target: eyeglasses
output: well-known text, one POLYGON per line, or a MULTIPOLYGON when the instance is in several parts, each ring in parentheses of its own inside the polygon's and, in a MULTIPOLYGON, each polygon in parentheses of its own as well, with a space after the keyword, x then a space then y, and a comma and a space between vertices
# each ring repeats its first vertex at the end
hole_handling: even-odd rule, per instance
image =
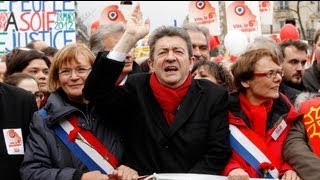
POLYGON ((32 94, 35 96, 36 100, 42 101, 44 98, 44 93, 39 91, 36 92, 32 94))
POLYGON ((254 75, 257 76, 261 76, 259 77, 266 76, 268 78, 272 78, 274 79, 277 75, 278 73, 282 78, 284 74, 284 70, 280 69, 278 70, 270 70, 266 72, 255 72, 254 75))
POLYGON ((91 70, 91 67, 87 68, 81 67, 74 69, 64 69, 58 72, 58 74, 62 76, 69 77, 71 76, 73 71, 74 71, 77 76, 82 76, 87 75, 87 72, 91 70))

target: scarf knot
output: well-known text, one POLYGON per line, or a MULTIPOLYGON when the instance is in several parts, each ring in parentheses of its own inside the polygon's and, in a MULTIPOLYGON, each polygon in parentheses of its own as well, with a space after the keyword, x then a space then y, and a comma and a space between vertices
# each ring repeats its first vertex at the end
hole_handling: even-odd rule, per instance
POLYGON ((264 139, 265 138, 267 122, 267 117, 268 111, 269 113, 271 109, 273 104, 273 100, 268 101, 260 105, 254 106, 256 105, 252 105, 245 95, 241 93, 240 94, 240 102, 241 108, 244 112, 246 116, 247 116, 249 120, 251 125, 251 129, 256 133, 262 138, 264 139))
POLYGON ((150 81, 150 85, 153 93, 158 103, 159 103, 168 124, 171 125, 175 117, 176 112, 179 105, 187 93, 188 90, 192 82, 192 77, 190 73, 189 74, 186 80, 180 87, 173 89, 165 86, 161 84, 160 83, 155 74, 156 73, 152 73, 151 76, 150 81))

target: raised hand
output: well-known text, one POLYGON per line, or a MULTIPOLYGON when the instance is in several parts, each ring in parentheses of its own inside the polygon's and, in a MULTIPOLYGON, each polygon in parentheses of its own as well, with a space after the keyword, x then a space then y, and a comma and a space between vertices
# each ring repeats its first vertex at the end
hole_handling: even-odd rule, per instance
POLYGON ((140 8, 140 4, 136 4, 130 17, 131 18, 128 18, 126 26, 126 29, 123 35, 119 41, 114 48, 115 51, 123 53, 128 53, 134 46, 136 42, 144 37, 149 33, 150 25, 150 21, 151 20, 147 19, 143 22, 143 16, 140 8))
POLYGON ((136 37, 137 40, 139 40, 144 37, 149 33, 150 25, 150 21, 151 20, 147 19, 143 22, 143 16, 140 8, 140 4, 135 5, 135 6, 131 15, 127 22, 126 27, 126 32, 124 33, 127 33, 135 37, 136 37))

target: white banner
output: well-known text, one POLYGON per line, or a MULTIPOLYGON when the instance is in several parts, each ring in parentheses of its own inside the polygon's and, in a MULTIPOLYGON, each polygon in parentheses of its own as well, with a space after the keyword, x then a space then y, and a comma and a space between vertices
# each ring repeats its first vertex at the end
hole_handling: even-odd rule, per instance
POLYGON ((69 43, 75 42, 76 33, 75 28, 75 1, 0 1, 0 54, 6 53, 17 47, 23 47, 32 40, 43 40, 50 46, 55 47, 59 49, 69 43))

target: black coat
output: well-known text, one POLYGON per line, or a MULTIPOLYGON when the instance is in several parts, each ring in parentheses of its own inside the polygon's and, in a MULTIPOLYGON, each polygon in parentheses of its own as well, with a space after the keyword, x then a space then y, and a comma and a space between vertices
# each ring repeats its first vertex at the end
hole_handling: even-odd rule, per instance
POLYGON ((320 69, 318 63, 318 61, 314 61, 314 64, 313 62, 312 66, 305 70, 305 72, 303 78, 303 83, 305 86, 307 90, 307 91, 312 92, 319 92, 320 94, 320 69))
POLYGON ((294 105, 295 101, 297 97, 301 92, 300 90, 296 89, 293 88, 285 84, 286 83, 282 83, 281 82, 279 91, 288 97, 288 98, 293 105, 294 105))
POLYGON ((229 159, 231 151, 229 143, 229 130, 227 112, 228 95, 227 91, 207 80, 193 80, 189 90, 183 101, 179 107, 174 120, 171 126, 168 125, 164 117, 163 112, 159 104, 156 100, 149 84, 150 74, 138 74, 130 75, 126 83, 126 87, 115 87, 114 85, 124 65, 124 63, 114 61, 110 59, 106 59, 106 54, 97 57, 95 64, 86 82, 84 93, 87 99, 95 103, 97 110, 113 123, 122 124, 124 136, 125 151, 124 149, 125 159, 123 163, 137 170, 141 175, 156 173, 186 173, 191 172, 195 173, 220 174, 229 159), (116 111, 119 112, 110 119, 111 114, 116 111))
POLYGON ((15 180, 20 179, 19 168, 21 161, 22 163, 23 155, 8 155, 3 134, 3 129, 11 129, 21 128, 23 137, 23 142, 25 143, 27 135, 29 134, 29 124, 32 118, 33 114, 37 109, 35 98, 31 93, 19 88, 12 86, 6 84, 0 83, 0 130, 1 128, 0 137, 0 171, 3 175, 1 176, 11 179, 15 180))

